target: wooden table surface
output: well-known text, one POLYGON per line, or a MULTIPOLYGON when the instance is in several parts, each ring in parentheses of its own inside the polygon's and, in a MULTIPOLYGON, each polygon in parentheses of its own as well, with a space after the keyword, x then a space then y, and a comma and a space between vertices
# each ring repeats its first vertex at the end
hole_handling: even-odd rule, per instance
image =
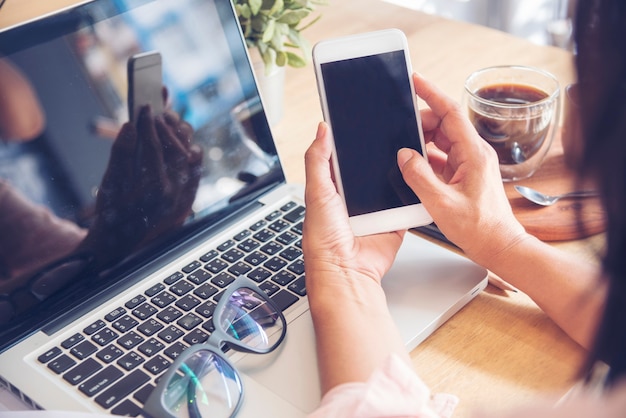
MULTIPOLYGON (((506 409, 547 396, 560 397, 574 382, 578 369, 586 354, 584 350, 572 341, 523 293, 504 292, 491 286, 446 323, 411 353, 415 369, 434 391, 453 393, 461 399, 454 417, 468 417, 475 408, 506 409)), ((515 64, 537 66, 555 74, 563 87, 575 79, 571 54, 558 48, 538 46, 492 29, 437 17, 406 9, 377 0, 330 0, 330 5, 319 8, 323 18, 303 33, 312 44, 324 38, 393 27, 403 30, 409 41, 413 68, 433 81, 449 95, 459 101, 465 77, 474 70, 492 65, 515 64)), ((310 63, 305 69, 287 69, 284 116, 273 129, 289 181, 304 183, 303 156, 315 133, 317 124, 322 118, 312 66, 310 63)), ((0 29, 80 1, 74 0, 7 0, 0 12, 0 29)), ((553 243, 576 256, 595 260, 595 254, 603 245, 603 235, 597 235, 584 240, 553 243)))

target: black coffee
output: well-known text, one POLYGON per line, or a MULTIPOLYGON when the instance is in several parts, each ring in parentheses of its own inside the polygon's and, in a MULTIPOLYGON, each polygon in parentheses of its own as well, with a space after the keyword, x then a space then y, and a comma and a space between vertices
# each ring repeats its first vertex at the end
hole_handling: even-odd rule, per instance
MULTIPOLYGON (((527 107, 517 108, 511 108, 504 106, 500 108, 477 103, 470 102, 469 111, 469 117, 481 137, 491 144, 498 154, 500 164, 517 164, 522 163, 537 153, 546 139, 552 118, 553 106, 546 106, 541 110, 536 109, 532 110, 527 107)), ((548 94, 543 91, 527 85, 511 84, 500 84, 483 87, 474 94, 489 101, 508 105, 523 105, 535 103, 547 98, 548 94)))

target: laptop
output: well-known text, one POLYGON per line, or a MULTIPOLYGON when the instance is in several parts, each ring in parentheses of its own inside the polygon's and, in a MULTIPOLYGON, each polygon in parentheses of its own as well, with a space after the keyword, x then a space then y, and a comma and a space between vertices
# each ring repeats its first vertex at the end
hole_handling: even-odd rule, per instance
MULTIPOLYGON (((287 184, 231 2, 223 0, 99 0, 78 5, 0 33, 0 49, 4 95, 8 98, 13 118, 1 118, 0 135, 0 319, 0 383, 33 408, 138 415, 155 382, 183 349, 209 338, 215 297, 239 274, 253 279, 281 307, 288 321, 286 341, 269 355, 228 353, 243 377, 245 400, 239 416, 298 417, 315 409, 320 399, 314 334, 307 302, 301 246, 304 206, 302 185, 287 184), (161 57, 161 79, 170 115, 158 121, 140 116, 136 131, 128 128, 128 60, 155 50, 161 57)), ((479 293, 487 284, 487 271, 452 251, 413 234, 408 234, 392 268, 383 281, 392 316, 411 350, 479 293)))

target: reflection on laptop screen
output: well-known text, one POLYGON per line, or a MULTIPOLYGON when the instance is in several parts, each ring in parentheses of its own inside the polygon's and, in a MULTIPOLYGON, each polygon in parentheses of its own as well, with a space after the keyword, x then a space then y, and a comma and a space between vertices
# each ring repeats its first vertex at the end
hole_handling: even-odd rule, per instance
POLYGON ((246 55, 246 49, 241 37, 226 38, 225 34, 240 33, 222 28, 219 13, 230 13, 231 1, 193 0, 104 0, 82 6, 41 22, 33 22, 26 28, 0 33, 0 105, 0 335, 0 341, 7 345, 43 322, 44 318, 56 317, 85 298, 102 291, 147 260, 167 251, 245 206, 251 199, 284 179, 246 55), (133 82, 132 97, 139 110, 136 123, 129 124, 129 61, 146 52, 160 59, 162 72, 132 72, 133 82), (144 107, 144 97, 163 98, 165 102, 144 107), (165 113, 157 116, 153 111, 164 103, 165 113))

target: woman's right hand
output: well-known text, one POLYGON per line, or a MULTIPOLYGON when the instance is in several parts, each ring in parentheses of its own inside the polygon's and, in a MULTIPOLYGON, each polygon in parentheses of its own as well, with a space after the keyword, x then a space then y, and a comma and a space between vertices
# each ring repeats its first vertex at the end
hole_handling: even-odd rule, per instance
POLYGON ((505 193, 495 151, 478 134, 458 104, 446 96, 431 83, 415 73, 414 78, 415 93, 425 101, 431 109, 421 111, 422 125, 427 145, 428 162, 415 150, 403 149, 398 152, 398 163, 407 183, 419 197, 439 228, 446 237, 460 247, 474 261, 483 264, 491 257, 512 245, 526 235, 524 228, 515 218, 505 193))

